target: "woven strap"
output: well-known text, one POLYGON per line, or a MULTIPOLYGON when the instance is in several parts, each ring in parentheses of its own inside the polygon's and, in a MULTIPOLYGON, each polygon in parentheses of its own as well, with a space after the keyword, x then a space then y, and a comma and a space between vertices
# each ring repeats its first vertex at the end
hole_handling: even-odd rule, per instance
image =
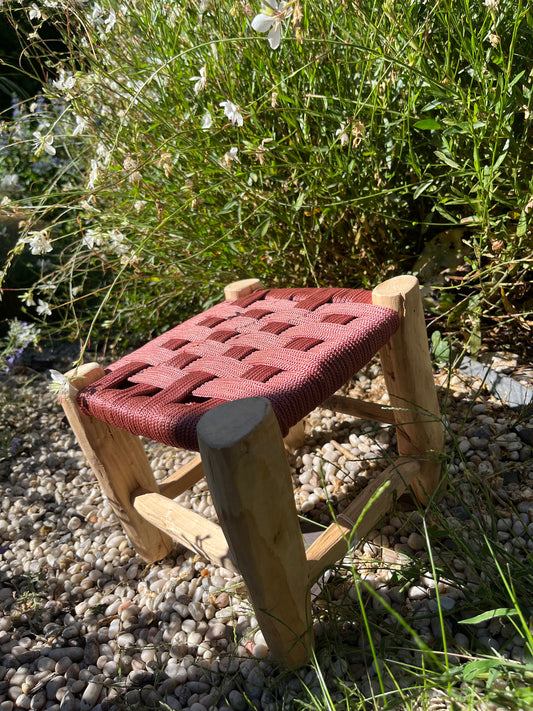
POLYGON ((390 338, 399 326, 399 318, 394 310, 371 305, 371 291, 323 288, 319 289, 277 289, 256 291, 244 297, 219 304, 168 331, 110 366, 103 378, 79 392, 79 403, 84 412, 130 432, 185 449, 198 449, 196 429, 199 420, 206 411, 222 402, 252 396, 264 396, 270 400, 283 433, 331 395, 365 365, 390 338))

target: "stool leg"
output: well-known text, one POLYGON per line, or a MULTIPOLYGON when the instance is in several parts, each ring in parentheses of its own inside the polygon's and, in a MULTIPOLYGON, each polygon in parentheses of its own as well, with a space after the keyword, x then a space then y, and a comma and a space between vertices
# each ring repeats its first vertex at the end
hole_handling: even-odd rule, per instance
POLYGON ((413 481, 413 491, 421 503, 427 503, 438 485, 441 468, 441 455, 444 444, 443 429, 429 352, 426 329, 418 280, 413 276, 404 275, 391 279, 377 286, 373 292, 373 304, 393 308, 399 313, 401 320, 400 328, 379 353, 386 384, 395 415, 399 454, 419 459, 421 466, 420 476, 413 481))
POLYGON ((293 451, 304 445, 306 441, 305 428, 304 424, 304 420, 300 420, 300 421, 290 428, 288 434, 285 436, 284 441, 285 446, 289 451, 293 451))
MULTIPOLYGON (((170 537, 142 518, 132 505, 131 494, 140 487, 148 492, 158 492, 158 486, 140 439, 126 431, 119 429, 85 414, 79 409, 74 396, 59 399, 73 431, 103 491, 106 495, 132 544, 138 554, 148 562, 153 562, 165 557, 173 549, 173 543, 170 537)), ((104 376, 104 370, 96 363, 89 363, 67 374, 72 386, 76 391, 104 376)))
POLYGON ((266 641, 274 657, 290 665, 304 663, 309 659, 312 647, 312 626, 307 565, 303 542, 298 522, 289 468, 279 426, 268 401, 263 398, 247 398, 242 400, 224 403, 205 414, 198 425, 198 435, 203 464, 215 508, 236 564, 242 575, 266 641))

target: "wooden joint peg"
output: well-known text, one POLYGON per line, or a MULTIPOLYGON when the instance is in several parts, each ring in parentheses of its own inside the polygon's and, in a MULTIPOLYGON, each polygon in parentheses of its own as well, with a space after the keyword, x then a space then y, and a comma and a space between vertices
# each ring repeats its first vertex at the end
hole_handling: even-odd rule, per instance
POLYGON ((244 279, 233 282, 225 286, 224 291, 224 296, 226 300, 233 300, 246 295, 256 290, 262 289, 264 288, 260 280, 255 278, 251 278, 247 279, 244 279))
POLYGON ((164 558, 173 547, 172 539, 143 518, 132 506, 131 496, 134 491, 140 488, 148 492, 158 492, 158 486, 140 439, 130 433, 87 415, 80 410, 76 401, 77 391, 101 378, 105 373, 98 363, 90 363, 79 367, 65 375, 70 383, 70 396, 60 397, 60 401, 71 427, 103 491, 108 498, 125 531, 137 553, 148 562, 153 562, 164 558))
POLYGON ((242 575, 266 641, 274 657, 292 665, 308 661, 312 647, 312 626, 307 563, 295 505, 291 477, 279 425, 268 400, 264 398, 248 398, 222 404, 206 413, 198 424, 198 436, 203 465, 215 508, 235 562, 242 575))
POLYGON ((400 327, 385 346, 380 351, 381 364, 391 404, 394 409, 399 454, 404 456, 417 458, 421 465, 420 475, 413 481, 412 488, 419 501, 425 504, 436 490, 440 479, 441 459, 444 443, 444 435, 429 351, 424 315, 418 280, 413 276, 406 275, 393 278, 377 286, 372 293, 373 304, 393 308, 400 315, 400 327))

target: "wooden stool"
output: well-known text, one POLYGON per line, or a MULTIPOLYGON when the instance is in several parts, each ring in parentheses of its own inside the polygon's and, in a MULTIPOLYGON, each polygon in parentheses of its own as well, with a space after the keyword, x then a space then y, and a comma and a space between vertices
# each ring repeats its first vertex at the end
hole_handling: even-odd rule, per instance
POLYGON ((443 435, 417 278, 405 275, 385 281, 372 292, 346 289, 264 289, 257 279, 242 280, 225 288, 226 301, 172 329, 104 370, 97 363, 86 364, 67 374, 71 384, 71 396, 62 398, 62 406, 93 471, 138 554, 150 563, 166 556, 173 547, 172 538, 215 563, 241 572, 271 654, 290 665, 308 661, 313 645, 309 589, 325 569, 343 557, 352 543, 372 530, 398 497, 411 486, 419 501, 425 504, 435 491, 440 476, 443 435), (299 527, 284 442, 298 445, 304 432, 300 419, 317 406, 396 426, 399 456, 395 463, 379 474, 305 552, 299 527), (335 395, 336 391, 379 351, 391 407, 335 395), (200 455, 157 485, 138 435, 187 449, 200 450, 200 455), (173 499, 201 479, 205 474, 221 526, 178 504, 173 499))

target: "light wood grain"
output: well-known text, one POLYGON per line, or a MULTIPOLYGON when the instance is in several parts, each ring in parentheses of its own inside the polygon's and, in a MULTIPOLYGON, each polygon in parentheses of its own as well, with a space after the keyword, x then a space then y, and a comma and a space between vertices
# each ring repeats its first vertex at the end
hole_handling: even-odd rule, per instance
POLYGON ((142 445, 138 437, 85 414, 80 411, 75 398, 77 390, 103 377, 104 371, 98 363, 86 364, 67 374, 71 384, 71 397, 61 399, 61 403, 71 427, 103 491, 108 498, 127 535, 138 554, 149 563, 165 557, 173 547, 171 538, 143 519, 132 506, 130 498, 133 491, 139 488, 148 491, 157 491, 158 487, 142 445))
POLYGON ((255 278, 250 278, 233 282, 225 286, 224 291, 225 300, 232 300, 248 294, 255 290, 264 289, 260 280, 255 278))
POLYGON ((360 418, 387 424, 395 424, 395 416, 393 410, 389 407, 385 407, 376 403, 369 402, 345 396, 334 395, 322 403, 321 407, 327 409, 360 418))
POLYGON ((373 292, 373 304, 392 308, 397 311, 401 321, 400 328, 380 352, 380 356, 384 377, 395 416, 399 454, 419 458, 421 466, 419 477, 413 482, 413 489, 419 501, 425 504, 433 494, 439 482, 441 469, 441 457, 444 444, 444 435, 429 352, 428 341, 418 280, 413 276, 406 275, 391 279, 379 285, 373 292))
POLYGON ((166 478, 159 484, 159 493, 171 499, 175 498, 202 479, 204 475, 204 472, 200 456, 198 454, 189 462, 184 465, 177 471, 166 478))
POLYGON ((307 550, 308 572, 310 583, 315 582, 326 568, 335 564, 346 555, 349 549, 368 534, 390 510, 396 497, 404 493, 420 470, 420 463, 412 460, 398 460, 373 479, 357 497, 313 543, 307 550))
POLYGON ((199 554, 216 565, 231 570, 236 570, 224 533, 219 525, 207 519, 201 515, 158 493, 145 493, 134 496, 133 503, 135 510, 146 520, 190 550, 199 554))
POLYGON ((206 476, 218 516, 236 562, 245 582, 260 625, 272 654, 290 665, 308 661, 312 645, 312 628, 306 559, 295 506, 290 472, 278 423, 268 400, 261 398, 248 398, 218 406, 204 415, 198 426, 199 443, 206 476))

